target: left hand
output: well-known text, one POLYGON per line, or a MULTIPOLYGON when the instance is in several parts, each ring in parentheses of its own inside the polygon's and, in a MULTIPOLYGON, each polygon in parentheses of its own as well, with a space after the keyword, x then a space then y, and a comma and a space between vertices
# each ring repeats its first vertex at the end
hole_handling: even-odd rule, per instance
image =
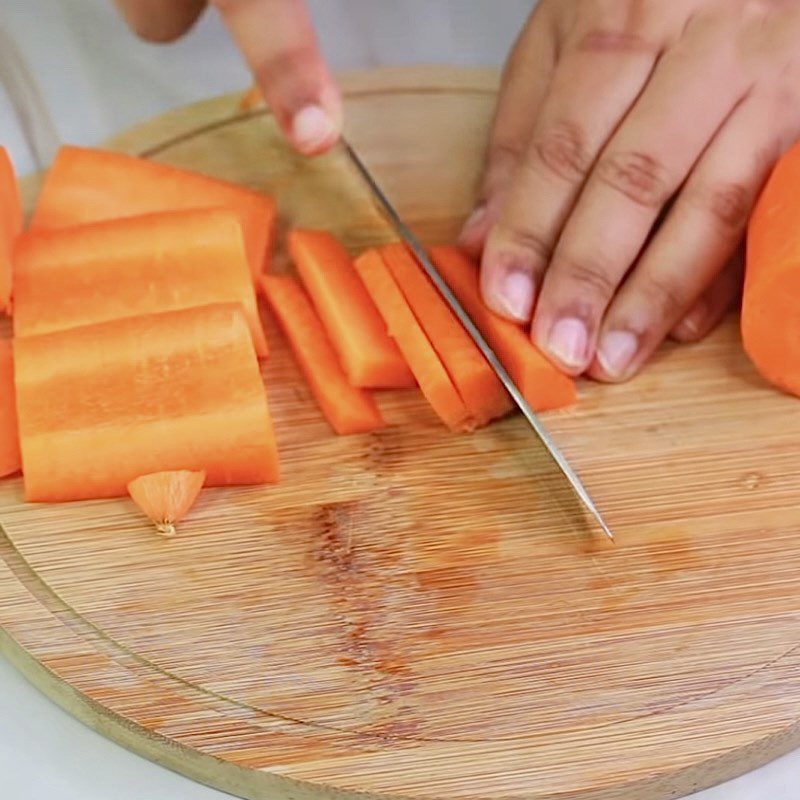
POLYGON ((735 258, 753 203, 776 159, 800 136, 800 1, 789 0, 541 0, 507 62, 492 132, 480 205, 462 232, 462 244, 476 253, 482 251, 482 284, 485 300, 500 314, 532 325, 532 338, 565 372, 611 381, 625 380, 637 372, 668 334, 685 341, 703 337, 721 317, 741 286, 741 259, 735 258))

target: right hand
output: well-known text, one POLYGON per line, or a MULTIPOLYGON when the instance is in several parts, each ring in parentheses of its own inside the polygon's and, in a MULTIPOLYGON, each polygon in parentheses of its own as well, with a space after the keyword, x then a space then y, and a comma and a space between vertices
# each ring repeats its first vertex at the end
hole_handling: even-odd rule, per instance
MULTIPOLYGON (((342 122, 341 96, 322 55, 308 9, 303 0, 208 0, 216 7, 246 60, 265 99, 290 144, 303 155, 315 155, 329 150, 339 139, 342 122)), ((144 39, 165 42, 178 38, 192 26, 208 3, 204 0, 116 0, 130 27, 144 39)))

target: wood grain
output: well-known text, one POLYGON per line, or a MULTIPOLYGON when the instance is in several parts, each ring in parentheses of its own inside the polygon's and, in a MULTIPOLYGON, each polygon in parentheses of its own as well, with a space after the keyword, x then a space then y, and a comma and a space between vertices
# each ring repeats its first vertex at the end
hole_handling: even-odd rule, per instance
MULTIPOLYGON (((129 501, 24 505, 20 480, 0 482, 0 647, 39 687, 94 728, 165 765, 246 798, 386 798, 636 800, 676 797, 750 769, 800 743, 800 553, 797 463, 800 429, 797 401, 766 388, 746 362, 733 318, 701 346, 665 347, 643 376, 622 387, 582 384, 578 408, 546 415, 546 422, 601 504, 619 539, 615 548, 590 533, 574 514, 562 485, 521 421, 513 418, 469 437, 449 434, 415 393, 383 393, 379 402, 391 425, 377 434, 337 439, 324 424, 271 320, 268 324, 273 351, 264 373, 285 466, 279 487, 206 491, 176 540, 159 540, 129 501)), ((471 205, 493 99, 493 77, 483 73, 414 70, 355 76, 346 81, 350 137, 418 231, 430 240, 448 240, 471 205)), ((177 111, 117 138, 115 147, 237 180, 278 194, 284 224, 325 225, 355 248, 388 238, 384 227, 336 156, 306 163, 286 153, 264 112, 240 114, 237 95, 177 111)))

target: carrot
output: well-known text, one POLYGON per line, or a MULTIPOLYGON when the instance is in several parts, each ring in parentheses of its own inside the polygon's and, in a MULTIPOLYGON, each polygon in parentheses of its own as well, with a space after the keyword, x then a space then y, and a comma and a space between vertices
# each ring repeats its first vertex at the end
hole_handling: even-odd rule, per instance
POLYGON ((278 480, 278 457, 263 384, 245 318, 237 305, 217 305, 122 319, 14 340, 18 415, 26 498, 30 501, 59 501, 124 496, 130 480, 155 472, 183 469, 206 472, 208 485, 254 484, 278 480))
POLYGON ((361 388, 409 388, 416 385, 413 376, 396 345, 389 336, 382 318, 355 271, 350 255, 334 237, 323 231, 295 230, 290 232, 288 239, 289 252, 351 384, 361 388))
POLYGON ((511 399, 491 367, 411 253, 400 242, 382 247, 380 252, 416 317, 447 371, 468 410, 475 418, 478 425, 482 425, 509 412, 512 407, 511 399))
POLYGON ((98 149, 64 146, 60 150, 46 178, 30 227, 37 230, 64 228, 83 223, 171 210, 224 207, 236 212, 240 220, 247 253, 254 281, 264 269, 271 250, 276 213, 275 203, 271 197, 242 186, 152 161, 98 149))
POLYGON ((15 241, 23 229, 23 216, 18 184, 12 162, 5 148, 0 145, 0 312, 11 313, 12 279, 12 258, 15 241))
POLYGON ((183 519, 198 497, 206 478, 205 471, 177 470, 153 473, 136 478, 128 484, 127 489, 133 501, 155 525, 158 533, 166 537, 176 536, 176 524, 183 519))
POLYGON ((19 471, 21 463, 15 396, 13 354, 11 340, 0 340, 0 478, 19 471))
POLYGON ((291 346, 301 370, 322 412, 336 433, 341 435, 368 432, 383 427, 384 422, 373 399, 368 393, 349 384, 322 325, 301 285, 293 278, 288 276, 268 275, 263 278, 263 288, 271 307, 291 346))
POLYGON ((757 202, 749 223, 746 250, 746 267, 741 319, 741 330, 744 349, 759 372, 768 382, 789 393, 800 395, 800 319, 797 314, 800 303, 800 201, 797 188, 800 181, 800 141, 778 161, 757 202))
POLYGON ((241 303, 259 356, 267 356, 267 343, 259 315, 257 301, 244 248, 238 215, 226 209, 202 209, 159 213, 87 224, 61 230, 28 232, 20 238, 15 254, 15 304, 14 331, 17 336, 35 335, 103 321, 222 302, 241 303))
POLYGON ((496 315, 485 306, 480 295, 477 266, 455 246, 433 247, 431 254, 433 261, 448 284, 496 354, 523 395, 535 411, 542 411, 562 407, 573 403, 576 398, 574 382, 558 370, 541 354, 521 327, 496 315))
POLYGON ((355 260, 355 267, 383 317, 391 335, 395 340, 419 384, 421 391, 437 414, 450 429, 455 431, 470 430, 475 427, 476 421, 469 412, 432 345, 413 313, 380 253, 375 250, 368 250, 355 260))

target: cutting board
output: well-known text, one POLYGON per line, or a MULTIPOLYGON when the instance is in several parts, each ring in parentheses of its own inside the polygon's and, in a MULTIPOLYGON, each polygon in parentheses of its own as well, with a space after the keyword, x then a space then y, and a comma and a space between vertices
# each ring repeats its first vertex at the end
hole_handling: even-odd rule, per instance
MULTIPOLYGON (((800 743, 800 484, 800 404, 765 387, 744 358, 733 318, 700 346, 665 346, 642 376, 622 387, 582 383, 577 407, 545 416, 547 426, 584 478, 618 536, 612 547, 583 524, 522 421, 514 417, 473 435, 450 435, 415 392, 384 393, 379 401, 391 425, 377 434, 337 438, 320 418, 275 326, 267 319, 273 354, 264 370, 284 465, 280 486, 206 491, 176 540, 158 539, 128 500, 27 506, 19 479, 0 481, 0 648, 35 684, 73 714, 112 739, 186 775, 246 798, 379 798, 635 800, 675 797, 744 772, 800 743)), ((418 232, 429 240, 451 240, 474 197, 495 91, 494 75, 445 69, 387 71, 346 77, 348 127, 353 142, 418 232)), ((240 94, 178 110, 119 136, 114 148, 222 176, 274 193, 280 200, 283 224, 326 225, 356 249, 388 233, 334 156, 308 162, 288 154, 264 109, 242 110, 240 94)))

